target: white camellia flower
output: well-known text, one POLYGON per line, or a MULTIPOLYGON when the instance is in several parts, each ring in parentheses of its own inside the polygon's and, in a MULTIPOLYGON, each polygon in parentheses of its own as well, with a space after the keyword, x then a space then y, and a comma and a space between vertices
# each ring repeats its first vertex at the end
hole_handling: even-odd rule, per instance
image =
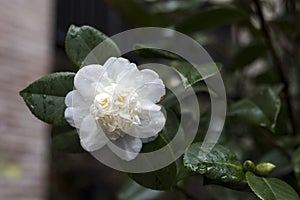
POLYGON ((107 60, 103 66, 96 64, 85 66, 78 71, 74 79, 74 85, 75 89, 67 94, 65 101, 67 107, 65 111, 65 117, 71 126, 76 127, 78 130, 81 144, 84 149, 90 152, 98 150, 107 144, 110 149, 122 159, 128 161, 134 159, 138 154, 142 147, 142 143, 152 141, 163 128, 166 120, 161 110, 160 106, 156 104, 165 93, 165 87, 161 79, 159 79, 158 74, 152 70, 146 69, 140 71, 134 63, 130 63, 127 59, 111 57, 107 60))

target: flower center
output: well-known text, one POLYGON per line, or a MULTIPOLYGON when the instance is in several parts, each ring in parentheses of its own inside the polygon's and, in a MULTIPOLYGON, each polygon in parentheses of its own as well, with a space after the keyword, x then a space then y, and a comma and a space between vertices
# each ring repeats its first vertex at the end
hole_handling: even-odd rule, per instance
POLYGON ((99 124, 104 130, 110 139, 115 140, 120 137, 124 136, 133 126, 140 123, 139 112, 138 106, 139 108, 138 96, 136 93, 129 90, 121 90, 123 91, 116 90, 116 84, 111 84, 102 90, 95 96, 94 101, 90 108, 91 112, 99 124))

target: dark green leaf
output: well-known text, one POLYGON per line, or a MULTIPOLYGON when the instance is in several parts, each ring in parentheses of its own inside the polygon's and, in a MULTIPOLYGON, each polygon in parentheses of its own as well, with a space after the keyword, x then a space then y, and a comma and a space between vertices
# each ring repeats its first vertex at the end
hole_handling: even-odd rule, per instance
POLYGON ((210 152, 206 153, 202 148, 202 143, 194 143, 187 149, 184 155, 184 163, 186 167, 195 172, 202 174, 211 179, 217 180, 225 182, 234 182, 242 180, 244 176, 243 168, 241 162, 237 158, 235 154, 228 149, 223 146, 217 144, 210 152))
POLYGON ((118 195, 118 200, 140 200, 144 199, 147 200, 154 200, 159 199, 159 197, 164 193, 161 191, 153 190, 145 188, 138 184, 133 181, 129 181, 121 190, 118 195))
POLYGON ((245 20, 247 17, 242 11, 234 7, 228 7, 222 6, 224 7, 219 7, 209 8, 205 10, 201 10, 187 17, 180 22, 175 28, 177 30, 181 32, 188 33, 194 32, 197 31, 201 31, 218 26, 223 25, 225 25, 245 20))
POLYGON ((68 153, 82 153, 86 152, 81 146, 79 136, 76 129, 72 127, 68 126, 53 126, 51 136, 52 136, 52 140, 51 145, 54 150, 60 151, 68 153))
MULTIPOLYGON (((144 187, 159 190, 168 190, 176 183, 177 167, 175 161, 168 166, 157 171, 150 172, 146 173, 134 173, 128 174, 132 179, 144 187)), ((142 152, 151 152, 159 149, 167 145, 176 134, 178 129, 179 124, 175 114, 171 110, 167 110, 167 120, 165 126, 163 130, 159 135, 157 139, 149 143, 143 144, 142 152)), ((170 148, 170 156, 173 156, 173 153, 170 148)))
POLYGON ((299 200, 299 196, 298 195, 291 186, 290 186, 285 182, 279 179, 275 178, 269 178, 259 177, 255 175, 251 172, 246 172, 246 179, 248 183, 248 184, 252 190, 260 199, 265 200, 299 200))
POLYGON ((172 188, 176 183, 176 176, 177 170, 176 163, 173 163, 169 165, 168 166, 156 171, 145 173, 133 173, 129 174, 130 178, 131 178, 136 182, 145 187, 148 188, 156 190, 168 190, 172 188))
POLYGON ((71 25, 68 31, 66 38, 65 45, 65 49, 68 57, 74 66, 74 67, 79 68, 85 65, 95 63, 99 64, 103 64, 109 57, 116 57, 120 56, 120 51, 115 43, 104 34, 98 30, 92 27, 88 26, 83 26, 79 27, 71 25), (103 46, 97 51, 97 55, 93 55, 89 54, 96 46, 100 44, 101 42, 103 46), (89 55, 89 59, 87 62, 83 63, 88 55, 89 55))
MULTIPOLYGON (((179 104, 176 96, 172 91, 167 88, 166 89, 166 93, 164 97, 161 101, 160 104, 164 105, 164 107, 169 108, 177 104, 179 104)), ((201 92, 205 92, 208 93, 209 91, 205 84, 197 83, 199 84, 194 84, 193 87, 194 92, 197 94, 201 92)), ((211 92, 213 92, 212 89, 211 92)), ((180 85, 179 87, 181 87, 180 85)))
POLYGON ((142 57, 149 58, 160 58, 174 60, 181 60, 181 58, 177 55, 168 51, 163 50, 159 49, 158 49, 154 47, 149 46, 140 44, 136 44, 134 48, 135 50, 134 52, 138 55, 142 57))
POLYGON ((200 81, 208 78, 214 75, 220 71, 222 67, 222 64, 218 63, 211 63, 199 65, 197 67, 201 68, 201 72, 205 73, 204 74, 204 76, 201 75, 193 65, 187 62, 178 61, 174 61, 170 63, 170 66, 177 72, 178 72, 182 80, 185 87, 187 87, 196 83, 200 81))
POLYGON ((298 186, 300 187, 300 148, 298 148, 294 153, 292 157, 292 163, 294 171, 297 181, 298 186))
POLYGON ((240 117, 253 124, 268 128, 270 130, 274 132, 278 115, 280 110, 281 104, 281 103, 280 99, 275 91, 271 89, 268 89, 263 91, 251 98, 242 100, 232 105, 229 114, 235 116, 240 117))
POLYGON ((59 73, 54 73, 43 77, 34 82, 20 92, 20 94, 23 98, 26 104, 33 114, 39 119, 43 121, 51 124, 60 125, 64 125, 68 124, 64 117, 64 111, 66 107, 64 100, 66 95, 69 91, 73 90, 73 81, 75 74, 67 72, 61 72, 59 73))
POLYGON ((145 5, 141 4, 144 2, 139 2, 135 0, 108 0, 110 4, 120 12, 122 16, 135 26, 139 26, 137 27, 144 26, 149 26, 164 27, 169 25, 170 21, 168 13, 164 14, 165 13, 155 13, 148 10, 150 9, 145 8, 145 5))

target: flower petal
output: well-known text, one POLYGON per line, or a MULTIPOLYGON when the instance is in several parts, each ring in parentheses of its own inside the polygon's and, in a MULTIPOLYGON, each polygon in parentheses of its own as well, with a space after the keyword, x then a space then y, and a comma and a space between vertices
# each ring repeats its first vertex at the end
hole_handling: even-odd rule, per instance
POLYGON ((155 82, 150 83, 146 83, 141 86, 137 88, 136 87, 136 91, 140 98, 148 99, 149 100, 155 103, 159 102, 162 96, 164 96, 166 92, 165 89, 165 87, 162 81, 163 80, 157 79, 156 78, 155 82))
POLYGON ((80 94, 78 91, 79 90, 72 90, 74 91, 70 91, 66 96, 65 99, 65 103, 67 107, 90 107, 88 106, 92 104, 92 101, 89 102, 89 101, 84 100, 84 99, 80 94))
POLYGON ((159 78, 158 74, 154 71, 149 69, 143 69, 145 70, 141 70, 141 74, 143 81, 147 83, 148 82, 152 82, 159 78))
POLYGON ((108 141, 109 140, 100 127, 98 127, 95 120, 92 115, 88 115, 83 120, 79 130, 79 135, 81 144, 84 149, 91 152, 99 149, 106 145, 108 141))
POLYGON ((154 141, 158 136, 158 134, 156 134, 156 135, 151 137, 145 138, 141 138, 141 141, 144 143, 148 143, 154 141))
POLYGON ((94 97, 95 91, 97 84, 102 76, 104 72, 103 67, 103 66, 95 64, 93 65, 89 65, 82 68, 76 73, 74 80, 74 86, 83 97, 85 99, 91 99, 94 97))
POLYGON ((135 126, 126 134, 128 134, 135 137, 142 138, 148 138, 154 136, 162 130, 165 124, 166 120, 165 116, 164 115, 161 111, 145 111, 144 110, 143 115, 140 116, 141 124, 135 126))
POLYGON ((138 102, 140 103, 139 107, 140 105, 140 109, 147 111, 159 111, 161 110, 161 106, 158 105, 147 99, 142 99, 138 102))
POLYGON ((79 128, 81 124, 83 119, 90 113, 88 107, 69 107, 65 109, 64 116, 67 121, 70 125, 74 127, 79 128))
POLYGON ((130 63, 127 59, 120 57, 119 58, 111 57, 105 62, 104 67, 108 77, 113 80, 118 81, 116 80, 121 78, 119 77, 123 77, 127 72, 136 69, 137 71, 137 68, 135 64, 134 63, 130 63))
POLYGON ((127 161, 133 160, 138 155, 141 150, 142 146, 142 142, 141 139, 129 136, 130 135, 125 135, 124 137, 120 137, 120 138, 114 141, 112 141, 108 143, 108 147, 120 158, 127 161))

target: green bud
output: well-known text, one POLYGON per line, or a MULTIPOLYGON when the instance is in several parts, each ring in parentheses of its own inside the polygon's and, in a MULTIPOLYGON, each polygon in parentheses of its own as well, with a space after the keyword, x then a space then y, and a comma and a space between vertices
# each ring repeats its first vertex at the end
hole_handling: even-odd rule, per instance
POLYGON ((243 167, 244 171, 249 171, 254 172, 255 170, 255 165, 251 160, 247 160, 243 163, 243 167))
POLYGON ((265 176, 269 175, 276 166, 273 164, 268 162, 264 162, 262 163, 258 163, 260 164, 256 165, 255 169, 255 173, 258 175, 265 176))

